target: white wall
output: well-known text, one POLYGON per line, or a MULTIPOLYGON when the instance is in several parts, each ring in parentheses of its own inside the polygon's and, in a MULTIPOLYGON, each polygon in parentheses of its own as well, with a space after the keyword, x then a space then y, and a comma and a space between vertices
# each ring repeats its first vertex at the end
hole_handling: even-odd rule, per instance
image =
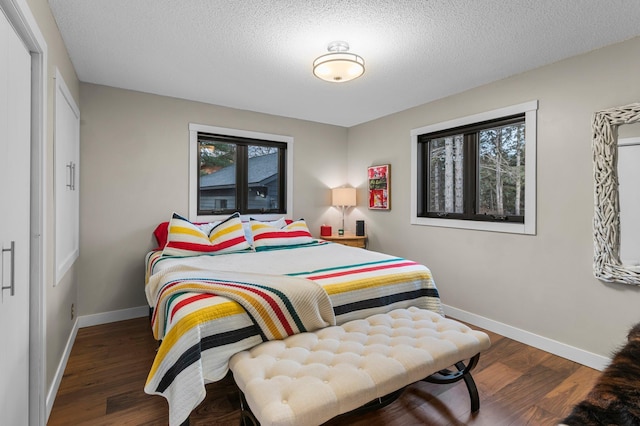
POLYGON ((81 123, 81 162, 82 167, 79 287, 79 315, 91 315, 145 305, 144 288, 144 256, 156 244, 151 233, 159 222, 168 221, 173 211, 188 216, 188 174, 189 122, 282 135, 294 137, 294 206, 289 215, 294 218, 304 218, 314 234, 319 235, 320 224, 338 215, 330 206, 330 188, 346 182, 346 128, 233 109, 137 92, 83 83, 81 87, 82 118, 81 123))
POLYGON ((450 306, 606 357, 625 340, 629 327, 640 320, 640 288, 621 284, 607 284, 594 279, 592 271, 593 247, 592 239, 593 193, 591 142, 591 115, 598 110, 640 101, 640 37, 629 41, 602 49, 351 128, 348 137, 348 158, 349 182, 359 187, 359 207, 350 212, 348 223, 365 218, 372 249, 387 252, 424 263, 431 268, 444 303, 450 306), (415 128, 535 99, 539 100, 537 152, 537 235, 529 236, 409 225, 410 183, 410 131, 415 128), (367 210, 365 176, 367 166, 388 163, 392 166, 392 210, 388 212, 367 210))

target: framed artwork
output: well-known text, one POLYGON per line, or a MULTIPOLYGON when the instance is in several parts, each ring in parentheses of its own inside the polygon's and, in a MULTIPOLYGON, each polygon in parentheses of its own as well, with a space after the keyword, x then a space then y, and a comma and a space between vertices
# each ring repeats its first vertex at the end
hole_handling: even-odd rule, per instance
POLYGON ((368 180, 369 209, 376 210, 390 210, 390 165, 381 165, 368 167, 367 182, 368 180))

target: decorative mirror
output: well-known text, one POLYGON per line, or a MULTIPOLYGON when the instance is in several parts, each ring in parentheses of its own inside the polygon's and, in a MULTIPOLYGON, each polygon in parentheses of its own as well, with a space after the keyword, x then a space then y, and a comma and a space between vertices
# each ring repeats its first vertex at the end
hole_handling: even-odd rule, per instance
MULTIPOLYGON (((640 188, 627 188, 631 183, 627 180, 623 194, 628 198, 633 198, 632 202, 620 199, 619 147, 618 142, 619 126, 640 123, 640 102, 628 105, 599 111, 594 114, 592 126, 593 133, 594 189, 595 204, 594 219, 594 275, 602 281, 640 285, 640 259, 621 259, 621 206, 633 206, 640 196, 640 188)), ((624 214, 623 219, 633 226, 625 226, 625 229, 638 229, 634 222, 640 220, 637 215, 624 214)), ((629 138, 630 142, 623 146, 635 146, 633 138, 629 138)), ((640 164, 631 165, 633 170, 640 169, 640 164)), ((622 237, 635 240, 630 234, 622 237)))

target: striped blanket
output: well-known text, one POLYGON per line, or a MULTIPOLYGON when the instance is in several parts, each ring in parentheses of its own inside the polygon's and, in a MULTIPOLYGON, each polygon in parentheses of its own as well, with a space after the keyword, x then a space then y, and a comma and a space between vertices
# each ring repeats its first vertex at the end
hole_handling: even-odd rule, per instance
MULTIPOLYGON (((366 250, 330 243, 273 251, 236 253, 217 256, 161 257, 157 252, 147 255, 147 295, 150 306, 156 308, 155 302, 163 299, 156 297, 162 290, 160 276, 180 281, 180 271, 190 273, 207 271, 206 279, 245 282, 246 274, 265 274, 269 280, 280 275, 283 280, 302 279, 314 282, 324 289, 333 307, 337 324, 400 308, 414 306, 443 314, 437 290, 428 268, 412 261, 366 250)), ((227 297, 206 292, 177 292, 164 300, 163 329, 158 335, 163 337, 145 386, 145 392, 164 396, 169 402, 170 424, 181 424, 206 396, 205 385, 224 378, 228 371, 228 361, 233 354, 250 348, 264 341, 263 331, 239 303, 227 297)))
POLYGON ((153 336, 158 340, 162 340, 166 333, 166 325, 171 322, 171 316, 184 305, 193 300, 200 300, 210 295, 223 296, 239 303, 251 317, 260 330, 264 340, 283 339, 287 336, 308 331, 312 331, 335 324, 335 316, 327 293, 316 283, 308 279, 296 277, 259 274, 254 273, 198 270, 191 267, 176 265, 164 271, 154 274, 146 287, 147 297, 152 300, 155 307, 152 319, 153 336), (190 298, 169 310, 172 300, 186 293, 191 293, 190 298))

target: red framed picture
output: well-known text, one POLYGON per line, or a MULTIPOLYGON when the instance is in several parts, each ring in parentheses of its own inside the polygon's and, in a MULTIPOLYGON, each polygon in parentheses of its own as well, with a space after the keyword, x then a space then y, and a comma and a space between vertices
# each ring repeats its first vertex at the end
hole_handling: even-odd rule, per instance
POLYGON ((390 165, 387 164, 368 167, 367 182, 368 180, 369 205, 369 209, 378 210, 390 210, 390 165))

